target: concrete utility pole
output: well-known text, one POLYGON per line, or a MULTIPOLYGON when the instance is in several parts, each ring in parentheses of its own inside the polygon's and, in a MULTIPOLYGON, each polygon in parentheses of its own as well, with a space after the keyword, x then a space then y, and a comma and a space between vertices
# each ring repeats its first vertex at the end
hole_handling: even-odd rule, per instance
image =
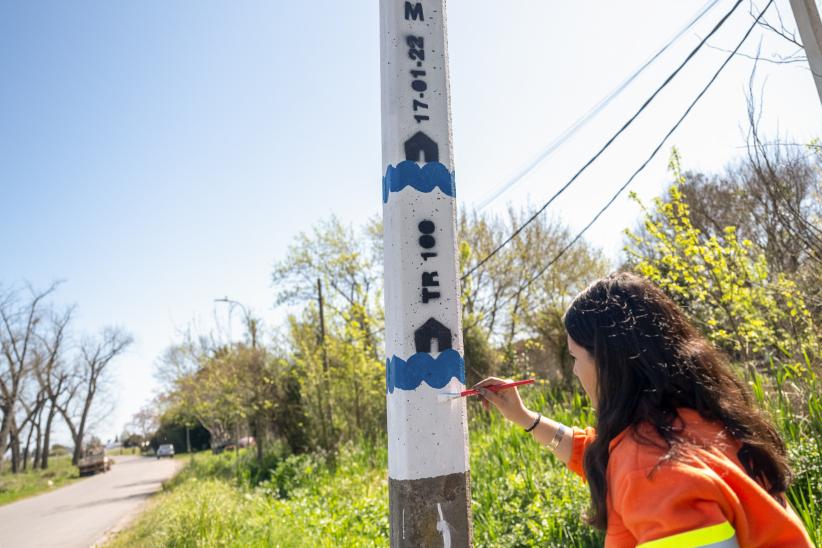
POLYGON ((820 99, 822 104, 822 23, 815 0, 789 0, 808 61, 820 99))
POLYGON ((382 127, 384 172, 382 190, 384 222, 386 349, 390 530, 391 546, 468 546, 472 544, 466 405, 463 397, 441 403, 438 394, 462 390, 465 382, 456 246, 454 170, 451 143, 448 67, 446 47, 444 0, 380 0, 381 34, 382 127))

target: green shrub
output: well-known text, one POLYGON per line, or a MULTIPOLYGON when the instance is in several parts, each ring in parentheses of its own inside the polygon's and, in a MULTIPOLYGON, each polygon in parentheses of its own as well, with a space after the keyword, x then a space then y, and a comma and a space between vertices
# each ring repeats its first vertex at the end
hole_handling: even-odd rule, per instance
MULTIPOLYGON (((356 444, 343 445, 333 461, 318 453, 286 456, 275 451, 265 457, 266 466, 256 466, 253 453, 240 451, 241 482, 236 482, 234 454, 201 454, 170 484, 168 489, 132 529, 115 539, 114 546, 387 546, 389 541, 386 443, 376 440, 362 440, 356 444)), ((586 525, 584 517, 590 501, 587 486, 525 433, 505 422, 496 412, 486 413, 473 401, 469 413, 474 537, 476 547, 509 546, 602 546, 603 535, 586 525)), ((796 479, 788 495, 815 542, 820 541, 822 459, 820 448, 818 399, 804 408, 763 378, 757 376, 762 405, 772 414, 793 414, 796 429, 785 434, 796 479)), ((528 406, 569 425, 588 425, 594 422, 593 412, 579 393, 567 394, 550 387, 538 385, 524 392, 528 406)), ((795 385, 803 391, 815 390, 815 386, 795 385)), ((793 380, 787 379, 782 386, 787 388, 793 380)), ((782 427, 789 421, 776 421, 782 427)))
POLYGON ((320 460, 315 455, 306 453, 299 455, 292 455, 280 461, 271 473, 271 480, 261 486, 269 492, 281 499, 287 499, 299 488, 320 480, 322 476, 327 476, 328 472, 323 466, 320 460))

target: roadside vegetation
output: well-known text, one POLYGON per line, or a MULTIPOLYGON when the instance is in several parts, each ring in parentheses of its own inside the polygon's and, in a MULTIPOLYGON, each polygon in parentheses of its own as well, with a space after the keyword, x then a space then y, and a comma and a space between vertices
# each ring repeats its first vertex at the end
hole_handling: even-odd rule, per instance
MULTIPOLYGON (((345 443, 332 462, 320 452, 289 455, 286 447, 275 447, 266 452, 262 468, 251 450, 241 450, 238 468, 233 453, 198 453, 180 474, 165 485, 166 489, 132 527, 111 541, 110 547, 211 546, 388 546, 387 444, 345 443)), ((470 437, 474 534, 475 546, 602 546, 603 535, 587 526, 583 518, 588 505, 587 486, 531 439, 495 414, 482 411, 479 405, 470 405, 470 437)), ((779 425, 787 438, 796 479, 788 496, 817 544, 822 540, 820 479, 822 407, 818 402, 809 405, 804 419, 790 427, 792 410, 785 402, 785 392, 773 399, 760 399, 760 387, 755 387, 758 400, 776 415, 786 418, 779 425)), ((550 415, 569 424, 590 424, 594 417, 583 397, 562 395, 544 384, 525 394, 529 405, 551 411, 550 415)))
MULTIPOLYGON (((822 543, 822 416, 820 326, 822 318, 822 149, 816 142, 802 149, 760 143, 754 127, 748 156, 718 176, 683 171, 677 151, 671 156, 671 181, 665 193, 651 204, 643 204, 638 225, 627 230, 623 265, 609 265, 597 250, 579 241, 570 248, 574 235, 558 222, 541 216, 493 259, 467 277, 462 285, 463 336, 468 385, 488 375, 539 379, 537 384, 522 391, 534 408, 573 426, 594 424, 595 416, 573 377, 561 318, 570 300, 592 280, 614 269, 631 269, 651 279, 676 300, 713 344, 722 350, 784 436, 795 477, 788 496, 817 544, 822 543)), ((382 354, 381 226, 373 220, 357 231, 331 219, 298 238, 273 273, 277 301, 293 309, 284 328, 270 332, 243 306, 247 336, 241 342, 191 330, 165 353, 157 369, 167 391, 148 408, 158 410, 155 430, 184 443, 180 433, 202 428, 215 449, 231 447, 243 439, 256 438, 256 448, 218 454, 198 454, 134 527, 115 540, 115 546, 349 546, 386 544, 388 537, 384 362, 382 354)), ((602 534, 586 526, 587 487, 526 435, 469 402, 472 492, 475 545, 480 546, 601 546, 602 534)), ((506 219, 463 213, 458 220, 460 267, 466 273, 530 216, 530 211, 511 211, 506 219)))
POLYGON ((24 472, 15 474, 8 471, 0 472, 0 506, 6 504, 58 488, 79 479, 78 468, 72 464, 70 454, 57 457, 53 457, 50 461, 49 469, 30 469, 24 472))
MULTIPOLYGON (((320 452, 287 455, 287 448, 275 448, 266 453, 262 469, 258 466, 252 451, 242 450, 237 478, 234 453, 197 453, 190 464, 166 485, 167 489, 133 527, 113 540, 111 546, 388 546, 387 444, 360 442, 343 444, 332 462, 320 452)), ((473 503, 476 546, 524 545, 543 546, 559 541, 568 546, 595 545, 602 537, 579 519, 586 506, 587 490, 583 483, 524 434, 474 404, 470 426, 473 503)), ((570 422, 583 420, 583 401, 577 397, 574 409, 556 405, 556 414, 570 422)), ((529 398, 535 406, 542 404, 547 394, 545 387, 532 391, 529 398)))

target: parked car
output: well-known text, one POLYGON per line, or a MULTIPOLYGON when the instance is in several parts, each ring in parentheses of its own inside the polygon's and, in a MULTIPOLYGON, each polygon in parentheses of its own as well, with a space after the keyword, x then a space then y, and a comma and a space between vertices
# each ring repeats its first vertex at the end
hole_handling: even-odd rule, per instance
POLYGON ((231 439, 225 440, 213 446, 212 447, 212 453, 219 454, 225 451, 232 451, 238 448, 246 448, 256 446, 256 441, 254 437, 248 436, 239 438, 239 440, 231 439))
POLYGON ((157 459, 165 457, 173 458, 175 453, 173 444, 161 444, 156 451, 156 455, 157 459))
POLYGON ((216 444, 212 446, 212 454, 219 454, 225 451, 230 451, 234 450, 236 446, 236 442, 230 439, 229 440, 225 440, 216 444))

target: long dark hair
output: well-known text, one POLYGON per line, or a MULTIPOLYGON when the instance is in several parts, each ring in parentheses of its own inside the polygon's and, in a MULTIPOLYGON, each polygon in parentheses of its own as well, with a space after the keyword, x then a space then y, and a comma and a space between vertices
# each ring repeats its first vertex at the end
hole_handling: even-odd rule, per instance
POLYGON ((791 480, 784 444, 775 429, 755 406, 751 394, 744 383, 734 374, 724 356, 696 331, 680 308, 657 287, 646 279, 630 273, 617 273, 597 281, 576 297, 563 318, 569 336, 593 355, 598 383, 596 398, 597 414, 597 436, 584 455, 584 464, 592 499, 591 524, 604 530, 607 526, 607 496, 606 473, 609 457, 609 444, 621 431, 644 422, 652 425, 667 445, 671 456, 684 444, 678 424, 677 408, 691 408, 706 419, 722 423, 730 434, 742 444, 739 457, 747 473, 779 500, 791 480))

